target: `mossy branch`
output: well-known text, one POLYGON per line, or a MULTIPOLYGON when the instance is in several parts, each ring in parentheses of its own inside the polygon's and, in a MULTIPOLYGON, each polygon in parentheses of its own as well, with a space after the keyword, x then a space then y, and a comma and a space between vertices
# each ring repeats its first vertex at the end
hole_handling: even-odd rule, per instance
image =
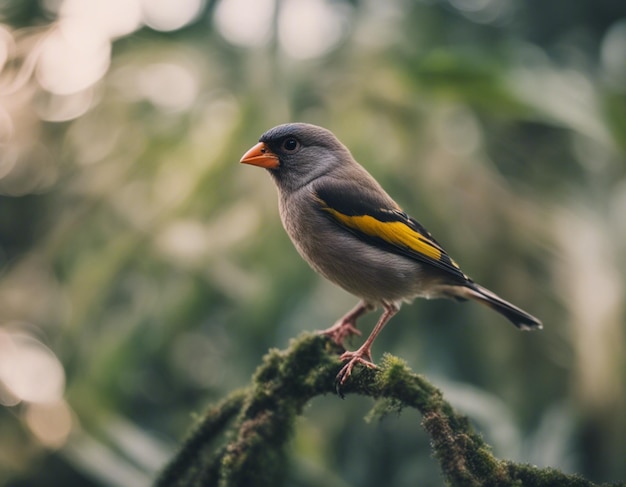
MULTIPOLYGON (((322 336, 305 334, 292 342, 286 350, 270 350, 255 374, 250 388, 236 391, 216 406, 209 409, 156 483, 156 487, 218 486, 222 487, 255 486, 280 486, 288 468, 284 452, 297 417, 312 398, 335 392, 335 377, 341 366, 335 345, 322 336)), ((422 425, 430 436, 433 450, 447 484, 454 486, 566 486, 586 487, 594 485, 590 481, 549 468, 542 469, 495 458, 482 438, 474 432, 467 419, 453 410, 440 391, 421 376, 411 372, 403 361, 386 354, 377 370, 358 368, 342 389, 343 394, 358 394, 391 401, 398 407, 413 407, 422 414, 422 425)))

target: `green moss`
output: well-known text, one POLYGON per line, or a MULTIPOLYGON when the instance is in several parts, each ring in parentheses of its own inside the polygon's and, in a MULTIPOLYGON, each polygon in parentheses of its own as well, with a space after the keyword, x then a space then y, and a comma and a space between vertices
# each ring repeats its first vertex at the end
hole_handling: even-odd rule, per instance
MULTIPOLYGON (((292 341, 286 350, 270 350, 255 373, 250 387, 234 392, 218 405, 209 409, 157 482, 159 487, 218 485, 222 487, 265 486, 280 486, 285 477, 286 465, 285 447, 291 436, 297 417, 313 397, 335 392, 335 378, 341 366, 337 347, 320 335, 304 334, 292 341)), ((422 415, 422 425, 430 436, 434 456, 439 461, 446 483, 453 486, 563 486, 590 487, 592 483, 578 476, 565 474, 555 469, 540 469, 532 466, 501 461, 494 457, 489 447, 480 436, 474 432, 467 418, 455 412, 439 390, 422 376, 411 372, 405 362, 387 353, 376 370, 358 366, 340 392, 358 394, 378 399, 367 418, 371 420, 392 413, 399 414, 404 407, 416 408, 422 415)))

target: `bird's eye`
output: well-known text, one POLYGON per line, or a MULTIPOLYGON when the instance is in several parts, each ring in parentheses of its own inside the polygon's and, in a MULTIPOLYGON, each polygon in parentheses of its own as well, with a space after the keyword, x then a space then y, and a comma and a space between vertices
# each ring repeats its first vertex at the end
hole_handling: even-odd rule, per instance
POLYGON ((284 140, 282 144, 282 148, 285 152, 292 153, 296 151, 300 148, 300 144, 297 139, 293 138, 294 137, 289 137, 284 140))

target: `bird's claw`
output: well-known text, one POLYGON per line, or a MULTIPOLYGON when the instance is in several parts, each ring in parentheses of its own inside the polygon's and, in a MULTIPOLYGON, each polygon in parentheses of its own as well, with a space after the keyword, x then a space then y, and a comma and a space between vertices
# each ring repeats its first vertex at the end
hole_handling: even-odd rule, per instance
POLYGON ((345 349, 344 345, 344 341, 354 335, 359 336, 361 335, 361 331, 358 330, 353 322, 349 321, 340 321, 331 327, 325 330, 317 332, 322 335, 327 336, 334 342, 341 347, 345 349))
POLYGON ((358 350, 354 352, 347 351, 341 355, 340 360, 347 361, 336 376, 336 390, 338 395, 343 398, 343 394, 341 388, 350 376, 355 365, 360 364, 370 368, 376 369, 377 367, 372 361, 370 350, 358 350))

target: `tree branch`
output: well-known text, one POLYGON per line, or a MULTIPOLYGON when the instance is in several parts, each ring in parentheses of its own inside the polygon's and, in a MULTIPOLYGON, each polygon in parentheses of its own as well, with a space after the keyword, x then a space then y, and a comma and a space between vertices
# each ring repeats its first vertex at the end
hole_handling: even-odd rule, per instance
MULTIPOLYGON (((157 487, 186 487, 216 485, 222 487, 279 486, 285 477, 287 466, 284 448, 290 437, 297 417, 312 398, 335 392, 335 376, 341 367, 337 347, 326 338, 318 335, 303 334, 285 350, 271 350, 255 373, 250 387, 232 393, 217 406, 210 408, 156 482, 157 487)), ((540 469, 529 465, 500 460, 493 456, 488 445, 473 430, 467 418, 455 412, 439 390, 420 375, 412 373, 403 361, 386 354, 377 370, 359 368, 342 389, 343 394, 358 394, 385 400, 383 409, 416 408, 422 415, 422 425, 430 436, 434 454, 440 464, 444 478, 452 486, 564 486, 589 487, 595 484, 576 475, 568 475, 551 468, 540 469)))

